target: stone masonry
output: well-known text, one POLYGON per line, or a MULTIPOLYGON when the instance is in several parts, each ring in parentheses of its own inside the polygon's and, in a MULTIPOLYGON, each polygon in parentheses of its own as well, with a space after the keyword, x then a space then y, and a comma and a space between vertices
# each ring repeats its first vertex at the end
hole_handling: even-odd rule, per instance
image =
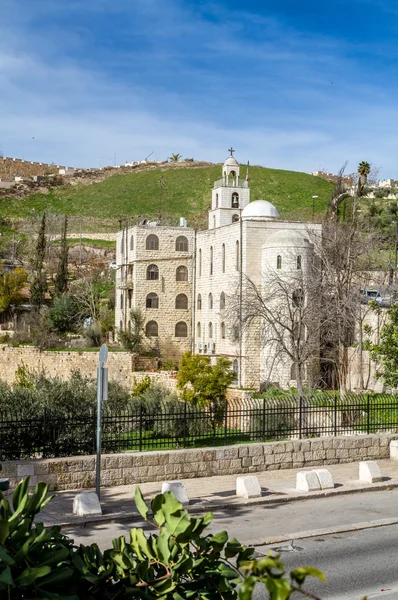
POLYGON ((26 161, 18 158, 0 157, 0 178, 13 178, 16 176, 26 177, 43 176, 51 174, 57 174, 59 169, 65 167, 58 165, 51 165, 42 163, 26 161))
MULTIPOLYGON (((251 473, 274 470, 326 465, 389 458, 389 442, 398 438, 398 434, 357 436, 287 441, 197 449, 104 455, 101 462, 102 470, 102 485, 106 487, 157 481, 175 480, 181 478, 209 477, 218 475, 251 473)), ((3 476, 10 478, 12 488, 24 477, 30 474, 32 486, 39 481, 47 482, 54 490, 69 490, 95 487, 95 456, 82 456, 78 457, 3 462, 3 476)))

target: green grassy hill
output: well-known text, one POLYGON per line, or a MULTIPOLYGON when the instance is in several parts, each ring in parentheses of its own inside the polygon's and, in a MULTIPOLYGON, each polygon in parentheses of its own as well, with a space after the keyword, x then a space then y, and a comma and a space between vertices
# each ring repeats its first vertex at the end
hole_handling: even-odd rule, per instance
MULTIPOLYGON (((114 175, 98 183, 53 188, 49 194, 34 194, 23 199, 7 198, 0 200, 0 217, 9 217, 23 220, 47 210, 57 213, 64 213, 74 217, 83 217, 83 231, 113 231, 118 229, 118 219, 124 217, 142 218, 147 217, 158 217, 160 212, 171 223, 181 216, 185 216, 190 226, 203 227, 206 222, 206 212, 210 205, 213 182, 221 177, 221 166, 217 165, 208 167, 168 169, 158 168, 142 172, 114 175), (160 177, 165 183, 162 202, 160 207, 160 177)), ((315 212, 318 216, 326 211, 332 184, 317 177, 303 173, 257 167, 249 167, 249 174, 252 200, 263 198, 275 204, 283 219, 298 220, 307 220, 311 218, 312 210, 312 195, 320 196, 315 201, 315 212)), ((70 231, 78 231, 80 218, 70 220, 70 231)), ((245 176, 245 170, 243 166, 241 175, 245 176)))

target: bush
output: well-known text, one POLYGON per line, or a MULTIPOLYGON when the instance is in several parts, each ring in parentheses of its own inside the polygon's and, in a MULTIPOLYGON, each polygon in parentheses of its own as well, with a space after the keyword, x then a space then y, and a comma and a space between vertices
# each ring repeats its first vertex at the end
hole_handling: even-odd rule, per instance
POLYGON ((72 295, 64 294, 54 299, 53 305, 49 310, 47 314, 47 320, 49 328, 60 333, 72 332, 76 332, 79 324, 79 316, 78 318, 79 309, 75 299, 72 295))
POLYGON ((178 447, 185 437, 201 436, 212 430, 211 421, 211 417, 209 413, 183 402, 174 394, 169 394, 163 401, 157 414, 158 416, 154 423, 153 431, 156 436, 169 437, 175 440, 178 447))
POLYGON ((87 328, 84 332, 85 338, 85 342, 88 347, 100 347, 102 340, 102 329, 100 323, 95 323, 87 328))
POLYGON ((188 597, 197 600, 237 600, 239 594, 240 600, 251 600, 255 585, 260 583, 270 600, 288 600, 293 592, 300 591, 307 576, 314 576, 324 580, 322 573, 308 566, 292 570, 289 578, 285 577, 284 567, 277 554, 258 560, 254 558, 254 549, 243 546, 234 538, 230 539, 226 531, 211 535, 206 530, 214 518, 210 513, 198 518, 190 515, 170 492, 156 496, 148 507, 138 487, 135 494, 136 507, 143 519, 155 532, 147 535, 142 528, 132 528, 128 542, 123 535, 113 540, 113 548, 102 552, 96 544, 75 546, 72 539, 62 533, 59 526, 45 527, 40 523, 34 524, 35 517, 49 501, 47 484, 38 483, 32 496, 28 492, 29 477, 15 488, 11 504, 1 493, 0 522, 0 597, 10 600, 49 598, 56 600, 102 600, 113 598, 143 600, 181 600, 188 597))

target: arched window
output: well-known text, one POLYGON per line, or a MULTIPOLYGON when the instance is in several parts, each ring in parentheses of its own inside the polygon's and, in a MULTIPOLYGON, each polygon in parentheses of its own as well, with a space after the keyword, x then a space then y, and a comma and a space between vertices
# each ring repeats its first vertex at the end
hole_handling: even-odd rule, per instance
POLYGON ((239 329, 237 325, 234 325, 232 328, 232 338, 235 342, 239 340, 239 329))
POLYGON ((157 337, 158 335, 158 325, 156 321, 149 321, 146 325, 145 332, 146 330, 146 336, 149 337, 157 337))
POLYGON ((236 241, 236 270, 239 270, 240 259, 239 242, 240 241, 236 241))
POLYGON ((225 339, 225 323, 223 322, 221 322, 221 338, 224 339, 225 339))
POLYGON ((188 270, 186 266, 178 266, 176 270, 176 281, 188 281, 188 270))
POLYGON ((123 309, 123 293, 121 293, 120 296, 120 308, 123 309))
POLYGON ((201 294, 198 294, 197 299, 197 310, 201 310, 202 306, 202 301, 201 294))
POLYGON ((234 214, 232 217, 232 223, 238 222, 239 220, 239 216, 238 214, 234 214))
POLYGON ((302 267, 302 259, 301 255, 298 255, 297 258, 297 269, 301 269, 302 267))
POLYGON ((213 247, 210 247, 210 275, 214 274, 213 273, 213 247))
POLYGON ((188 333, 187 323, 186 325, 186 323, 181 321, 182 322, 178 322, 175 327, 175 337, 187 337, 188 333))
POLYGON ((232 197, 231 204, 232 208, 239 208, 239 194, 236 192, 235 191, 232 195, 232 197))
POLYGON ((218 193, 216 193, 215 198, 215 208, 218 208, 219 197, 218 193))
POLYGON ((176 240, 176 251, 184 252, 188 252, 188 239, 184 236, 178 236, 176 240))
POLYGON ((281 255, 278 255, 277 258, 277 268, 278 270, 282 269, 282 259, 281 255))
POLYGON ((209 293, 208 300, 208 308, 211 309, 213 308, 213 298, 212 293, 209 293))
POLYGON ((213 228, 216 228, 216 218, 217 217, 213 216, 213 228))
POLYGON ((125 249, 124 234, 124 230, 122 235, 121 242, 121 253, 123 256, 125 249))
POLYGON ((159 238, 154 234, 150 234, 146 239, 146 249, 149 250, 158 250, 159 248, 159 238))
POLYGON ((175 308, 178 309, 188 309, 188 297, 184 294, 178 294, 175 301, 175 308))
POLYGON ((237 359, 234 359, 232 365, 232 369, 235 376, 234 379, 233 383, 237 384, 238 383, 239 371, 239 364, 237 359))
POLYGON ((199 321, 197 324, 197 338, 200 339, 201 337, 201 324, 199 321))
POLYGON ((213 335, 213 326, 211 322, 209 322, 208 327, 208 338, 211 339, 212 339, 213 335))
POLYGON ((294 306, 297 307, 303 306, 304 302, 304 293, 302 289, 300 288, 299 288, 293 292, 292 298, 294 306))
POLYGON ((223 292, 221 292, 220 297, 220 309, 225 309, 225 293, 223 292))
POLYGON ((199 249, 199 258, 198 273, 199 277, 201 276, 202 272, 202 251, 203 250, 199 249))
POLYGON ((130 288, 128 291, 128 306, 130 310, 132 306, 132 291, 130 288))
POLYGON ((130 240, 130 249, 131 251, 134 250, 134 237, 135 236, 131 235, 130 240))
POLYGON ((222 272, 225 273, 225 244, 222 244, 222 272))
POLYGON ((146 279, 154 281, 159 279, 159 269, 156 264, 152 264, 147 267, 147 274, 146 279))
POLYGON ((149 293, 146 297, 146 308, 157 309, 159 308, 159 299, 157 294, 152 292, 153 293, 149 293))
POLYGON ((290 378, 292 380, 296 380, 297 376, 297 374, 296 363, 292 363, 291 367, 290 378))
POLYGON ((123 324, 122 320, 120 320, 119 327, 120 330, 124 329, 123 328, 123 324))

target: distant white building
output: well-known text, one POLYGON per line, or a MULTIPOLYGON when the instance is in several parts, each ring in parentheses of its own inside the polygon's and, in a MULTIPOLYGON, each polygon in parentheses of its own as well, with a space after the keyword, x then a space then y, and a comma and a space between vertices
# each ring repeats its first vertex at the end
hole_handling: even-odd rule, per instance
POLYGON ((228 311, 228 299, 232 291, 238 289, 243 277, 249 277, 260 289, 267 285, 267 277, 277 269, 290 271, 292 260, 296 268, 305 269, 313 259, 314 247, 307 238, 309 229, 319 234, 321 225, 283 221, 274 205, 264 200, 250 201, 249 177, 240 178, 240 167, 231 151, 222 168, 221 178, 214 183, 207 230, 196 231, 185 226, 185 220, 181 219, 181 227, 162 226, 156 223, 137 225, 117 234, 117 260, 116 328, 124 329, 129 327, 129 313, 131 308, 140 308, 145 316, 147 337, 153 346, 158 346, 164 359, 176 359, 189 348, 195 353, 227 357, 232 361, 238 385, 242 387, 258 387, 262 382, 272 380, 286 387, 292 382, 291 364, 285 359, 276 361, 270 354, 270 349, 262 347, 258 335, 240 334, 232 325, 228 311))

